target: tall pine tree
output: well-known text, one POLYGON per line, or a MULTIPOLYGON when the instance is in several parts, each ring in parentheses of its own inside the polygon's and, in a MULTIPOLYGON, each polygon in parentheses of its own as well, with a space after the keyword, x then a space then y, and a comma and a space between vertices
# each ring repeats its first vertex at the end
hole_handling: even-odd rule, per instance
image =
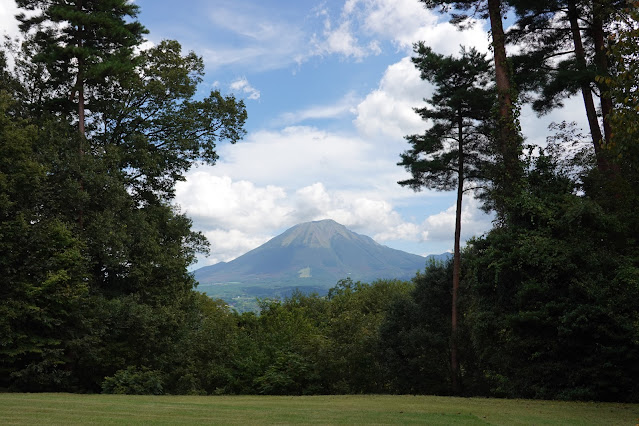
POLYGON ((24 13, 18 15, 21 30, 32 38, 35 54, 32 60, 45 65, 47 83, 56 90, 57 95, 52 101, 64 112, 76 111, 79 133, 84 137, 86 133, 87 110, 92 110, 92 102, 101 90, 106 88, 112 82, 132 72, 137 63, 133 59, 134 49, 141 44, 143 35, 147 32, 139 22, 129 20, 137 16, 138 6, 126 0, 73 0, 69 1, 55 0, 17 0, 18 6, 29 11, 39 11, 35 15, 27 17, 24 13))
POLYGON ((427 106, 416 110, 424 120, 432 120, 433 126, 422 135, 412 135, 405 137, 413 147, 404 153, 399 164, 411 172, 413 178, 398 182, 417 190, 428 188, 439 190, 451 190, 456 188, 457 194, 454 245, 451 332, 451 365, 453 392, 459 393, 459 368, 457 342, 458 306, 457 302, 461 268, 460 251, 462 200, 464 192, 475 187, 487 179, 490 159, 490 136, 491 110, 494 104, 494 89, 491 83, 492 69, 488 60, 474 49, 468 50, 462 49, 460 58, 446 57, 435 53, 421 42, 416 46, 413 61, 421 73, 421 78, 435 85, 435 91, 427 106))

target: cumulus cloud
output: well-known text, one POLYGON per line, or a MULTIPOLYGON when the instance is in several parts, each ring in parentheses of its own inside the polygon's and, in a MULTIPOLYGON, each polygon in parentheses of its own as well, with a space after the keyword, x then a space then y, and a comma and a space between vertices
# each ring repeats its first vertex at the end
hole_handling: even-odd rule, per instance
POLYGON ((246 94, 248 99, 254 100, 258 100, 260 97, 260 91, 251 86, 246 77, 241 77, 232 82, 229 86, 231 90, 240 92, 241 93, 246 94))
POLYGON ((215 264, 221 262, 228 262, 257 247, 268 241, 273 236, 252 233, 248 234, 237 229, 223 230, 225 229, 213 229, 204 233, 210 244, 210 252, 207 258, 203 258, 198 266, 203 266, 215 264))
MULTIPOLYGON (((405 220, 394 205, 379 195, 358 193, 334 188, 329 190, 321 181, 291 190, 270 185, 261 186, 245 181, 235 181, 227 176, 217 176, 200 171, 191 174, 186 182, 180 183, 177 188, 177 200, 182 210, 192 218, 198 228, 203 230, 211 245, 211 255, 206 259, 201 259, 200 266, 230 260, 264 243, 287 228, 302 222, 325 219, 332 219, 359 233, 372 236, 378 242, 406 241, 443 243, 446 247, 451 246, 454 227, 455 205, 434 213, 421 222, 405 220)), ((480 212, 474 199, 467 197, 462 214, 462 236, 464 240, 473 235, 481 234, 490 227, 491 217, 480 212)))
POLYGON ((334 29, 330 19, 326 14, 324 24, 324 29, 320 36, 317 32, 311 36, 312 55, 327 56, 325 55, 337 54, 347 58, 352 58, 359 61, 372 54, 380 54, 381 50, 377 41, 373 40, 366 45, 362 45, 352 30, 352 21, 347 19, 343 21, 334 29))
MULTIPOLYGON (((456 206, 454 204, 444 211, 430 216, 422 223, 420 235, 423 241, 442 240, 451 240, 454 233, 455 224, 456 206)), ((464 241, 475 235, 479 235, 490 229, 493 217, 485 213, 479 209, 479 202, 475 199, 471 197, 465 197, 463 201, 462 214, 462 229, 461 239, 464 241)))
POLYGON ((402 140, 404 135, 420 132, 424 129, 425 124, 419 115, 413 109, 423 105, 423 99, 429 96, 432 92, 432 86, 421 80, 419 71, 415 67, 408 56, 397 63, 390 65, 383 76, 377 89, 368 94, 364 100, 356 107, 357 115, 354 124, 361 134, 367 137, 380 138, 389 138, 393 140, 402 140))
POLYGON ((357 196, 339 189, 327 189, 323 183, 317 182, 291 191, 271 185, 259 186, 247 181, 233 181, 229 176, 217 176, 206 172, 196 171, 190 175, 187 181, 178 184, 176 194, 177 202, 183 212, 193 219, 197 227, 202 230, 211 243, 211 255, 203 262, 207 264, 230 260, 262 244, 279 232, 298 223, 330 218, 356 231, 369 235, 377 233, 380 240, 397 238, 397 233, 387 233, 391 230, 401 230, 403 237, 417 239, 419 228, 416 224, 405 223, 392 204, 378 196, 357 196))
MULTIPOLYGON (((296 189, 316 182, 320 179, 329 186, 356 187, 369 186, 371 181, 370 177, 371 167, 378 166, 379 161, 373 147, 365 140, 345 134, 330 132, 307 126, 292 126, 279 130, 261 130, 249 134, 246 140, 235 145, 222 145, 219 150, 221 159, 211 172, 220 175, 226 175, 239 180, 246 180, 260 184, 268 183, 291 189, 296 189)), ((200 166, 200 171, 207 168, 200 166)))
POLYGON ((290 208, 285 204, 286 194, 283 188, 271 185, 263 186, 257 186, 253 183, 245 180, 233 181, 229 176, 219 176, 200 169, 188 175, 187 181, 179 184, 176 189, 176 199, 181 208, 201 226, 209 229, 213 228, 228 229, 240 229, 245 232, 254 232, 267 228, 280 227, 282 223, 282 218, 289 214, 290 208))
POLYGON ((482 21, 473 20, 469 21, 469 29, 465 31, 460 31, 443 17, 432 11, 425 8, 422 3, 412 0, 352 0, 351 3, 357 4, 363 18, 363 27, 370 32, 386 39, 392 40, 399 48, 412 51, 413 44, 419 41, 424 41, 426 45, 430 46, 436 51, 443 54, 454 54, 458 53, 460 45, 476 47, 480 51, 487 52, 489 45, 488 37, 482 21))

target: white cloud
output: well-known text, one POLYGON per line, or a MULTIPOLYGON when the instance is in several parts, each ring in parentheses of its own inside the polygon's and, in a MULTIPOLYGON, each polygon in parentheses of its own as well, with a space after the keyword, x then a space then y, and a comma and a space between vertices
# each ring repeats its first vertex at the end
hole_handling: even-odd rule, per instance
MULTIPOLYGON (((344 14, 355 20, 356 16, 362 23, 362 28, 370 33, 393 41, 398 47, 412 53, 413 42, 423 41, 437 52, 448 55, 458 55, 461 45, 476 47, 479 51, 488 52, 488 38, 481 22, 477 22, 469 31, 460 31, 448 22, 439 22, 441 18, 423 7, 421 3, 411 0, 349 0, 344 7, 344 14)), ((411 57, 407 56, 388 67, 376 90, 372 91, 357 107, 357 116, 354 122, 360 133, 366 137, 400 140, 406 135, 423 131, 428 125, 414 112, 414 108, 424 106, 423 100, 432 94, 432 85, 420 79, 420 74, 411 61, 411 57)))
MULTIPOLYGON (((222 145, 219 150, 221 159, 212 170, 214 174, 227 175, 234 179, 246 180, 260 184, 268 183, 291 189, 295 189, 317 182, 319 177, 329 186, 335 184, 346 188, 354 186, 359 187, 370 185, 371 180, 365 175, 370 175, 371 167, 379 166, 374 147, 360 138, 328 132, 305 126, 293 126, 278 130, 263 130, 250 133, 246 140, 235 145, 222 145)), ((199 167, 201 171, 207 167, 199 167)))
POLYGON ((258 100, 260 97, 260 91, 251 86, 246 77, 241 77, 234 81, 229 86, 231 90, 238 91, 241 93, 248 95, 248 99, 254 100, 258 100))
POLYGON ((431 95, 432 87, 426 82, 421 80, 419 72, 412 63, 409 57, 405 57, 399 62, 389 66, 380 82, 379 87, 368 95, 357 107, 357 116, 353 123, 364 137, 383 138, 389 138, 395 140, 402 140, 403 136, 422 131, 426 125, 419 115, 412 109, 423 105, 423 99, 431 95))
MULTIPOLYGON (((486 214, 479 209, 480 205, 479 201, 471 197, 465 197, 463 201, 462 210, 461 240, 464 241, 475 235, 479 235, 491 228, 492 219, 492 215, 486 214)), ((452 240, 454 234, 455 224, 456 206, 453 205, 444 211, 428 217, 422 224, 420 234, 424 241, 441 240, 452 240)))
POLYGON ((20 33, 17 20, 15 19, 15 15, 19 13, 20 11, 17 6, 15 1, 11 0, 0 0, 0 26, 2 34, 5 34, 12 38, 18 37, 20 33))
MULTIPOLYGON (((456 210, 456 205, 454 204, 444 210, 429 216, 420 223, 408 221, 398 220, 393 223, 386 223, 382 231, 373 235, 377 241, 396 241, 403 240, 427 243, 446 242, 445 246, 453 247, 456 210)), ((473 236, 481 235, 491 228, 493 215, 487 214, 480 210, 480 202, 468 195, 463 201, 462 214, 462 230, 461 239, 463 243, 473 236)))
POLYGON ((210 244, 210 252, 207 258, 201 260, 199 267, 210 265, 220 262, 228 262, 257 247, 268 241, 272 236, 252 233, 248 234, 236 229, 225 230, 221 229, 213 229, 204 233, 210 244))
POLYGON ((333 104, 311 106, 295 112, 288 112, 280 115, 275 123, 282 125, 290 125, 299 123, 307 120, 320 119, 327 119, 338 118, 356 113, 355 107, 357 103, 355 96, 352 92, 350 92, 333 104))
MULTIPOLYGON (((378 242, 405 241, 443 243, 444 247, 452 246, 455 212, 454 205, 442 211, 433 213, 420 223, 413 220, 405 220, 394 205, 380 194, 368 194, 364 191, 346 191, 339 189, 328 189, 323 183, 319 182, 289 190, 271 185, 260 186, 247 181, 233 181, 230 177, 212 175, 209 170, 192 172, 187 181, 179 184, 177 188, 177 200, 183 211, 194 219, 196 226, 202 230, 211 243, 211 255, 206 259, 201 259, 199 266, 230 260, 262 244, 285 229, 299 223, 330 218, 357 232, 372 236, 378 242)), ((491 217, 478 211, 478 202, 468 196, 465 201, 462 218, 462 236, 463 240, 489 229, 491 217)))
POLYGON ((330 19, 326 17, 324 30, 321 36, 314 33, 311 39, 311 45, 313 46, 312 55, 327 56, 325 55, 337 54, 347 58, 351 58, 360 61, 367 56, 373 54, 375 55, 381 53, 381 49, 378 42, 374 40, 365 45, 361 45, 351 28, 351 20, 346 20, 342 21, 337 28, 333 28, 330 19))
POLYGON ((333 25, 327 10, 323 8, 319 14, 324 20, 324 29, 321 37, 316 34, 313 35, 313 43, 316 47, 314 54, 324 55, 334 53, 360 60, 368 55, 381 53, 380 40, 391 41, 397 48, 411 52, 413 44, 419 41, 423 41, 437 52, 448 54, 457 54, 460 45, 473 46, 484 52, 488 51, 489 43, 487 34, 481 21, 473 20, 469 30, 462 32, 432 10, 426 9, 422 3, 414 0, 347 0, 342 8, 338 26, 333 25))
POLYGON ((283 188, 271 185, 261 187, 245 180, 233 181, 229 176, 219 176, 204 170, 197 170, 189 174, 187 181, 179 184, 176 189, 176 199, 181 208, 200 225, 208 229, 214 228, 229 229, 237 228, 245 232, 254 232, 269 228, 282 226, 282 218, 287 216, 290 212, 290 208, 285 205, 286 194, 283 188))
POLYGON ((247 181, 233 181, 229 176, 217 176, 208 171, 198 170, 190 174, 187 181, 177 184, 177 202, 185 213, 194 220, 196 227, 202 230, 211 243, 211 255, 203 263, 208 264, 230 260, 264 243, 275 234, 298 223, 331 218, 357 232, 374 236, 380 241, 402 238, 419 240, 420 225, 405 222, 394 206, 379 195, 366 195, 365 191, 359 192, 350 192, 339 189, 327 189, 323 183, 319 182, 289 190, 271 185, 260 186, 247 181))

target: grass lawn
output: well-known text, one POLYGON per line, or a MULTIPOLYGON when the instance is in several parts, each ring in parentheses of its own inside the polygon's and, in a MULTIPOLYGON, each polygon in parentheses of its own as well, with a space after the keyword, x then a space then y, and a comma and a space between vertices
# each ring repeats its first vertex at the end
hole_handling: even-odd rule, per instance
POLYGON ((324 396, 290 397, 256 396, 139 396, 48 394, 18 394, 0 393, 0 425, 26 424, 30 425, 73 424, 288 424, 294 423, 317 424, 406 424, 413 423, 439 425, 458 424, 495 424, 512 425, 523 424, 546 425, 635 425, 639 424, 639 404, 603 403, 590 403, 472 398, 458 398, 423 396, 324 396))

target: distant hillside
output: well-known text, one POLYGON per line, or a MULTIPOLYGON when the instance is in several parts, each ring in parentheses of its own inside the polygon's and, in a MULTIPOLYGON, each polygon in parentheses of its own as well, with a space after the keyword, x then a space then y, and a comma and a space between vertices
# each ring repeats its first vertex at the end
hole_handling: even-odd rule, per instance
MULTIPOLYGON (((232 304, 230 299, 264 297, 283 297, 296 288, 322 293, 336 284, 338 280, 349 277, 356 281, 368 282, 383 278, 409 279, 426 266, 427 258, 387 247, 379 244, 369 237, 355 233, 331 219, 300 224, 293 227, 259 247, 231 261, 201 268, 195 271, 195 277, 200 284, 199 289, 214 297, 220 297, 232 304)), ((445 259, 451 255, 446 253, 433 257, 445 259)))
POLYGON ((296 225, 268 242, 228 263, 223 262, 195 270, 195 278, 200 283, 198 289, 213 297, 221 298, 240 310, 247 302, 254 309, 256 297, 285 297, 298 287, 307 292, 324 293, 341 279, 349 277, 355 281, 369 282, 383 278, 411 279, 418 270, 423 270, 429 258, 445 260, 451 253, 425 257, 390 248, 377 243, 371 238, 351 231, 333 220, 322 220, 296 225))

